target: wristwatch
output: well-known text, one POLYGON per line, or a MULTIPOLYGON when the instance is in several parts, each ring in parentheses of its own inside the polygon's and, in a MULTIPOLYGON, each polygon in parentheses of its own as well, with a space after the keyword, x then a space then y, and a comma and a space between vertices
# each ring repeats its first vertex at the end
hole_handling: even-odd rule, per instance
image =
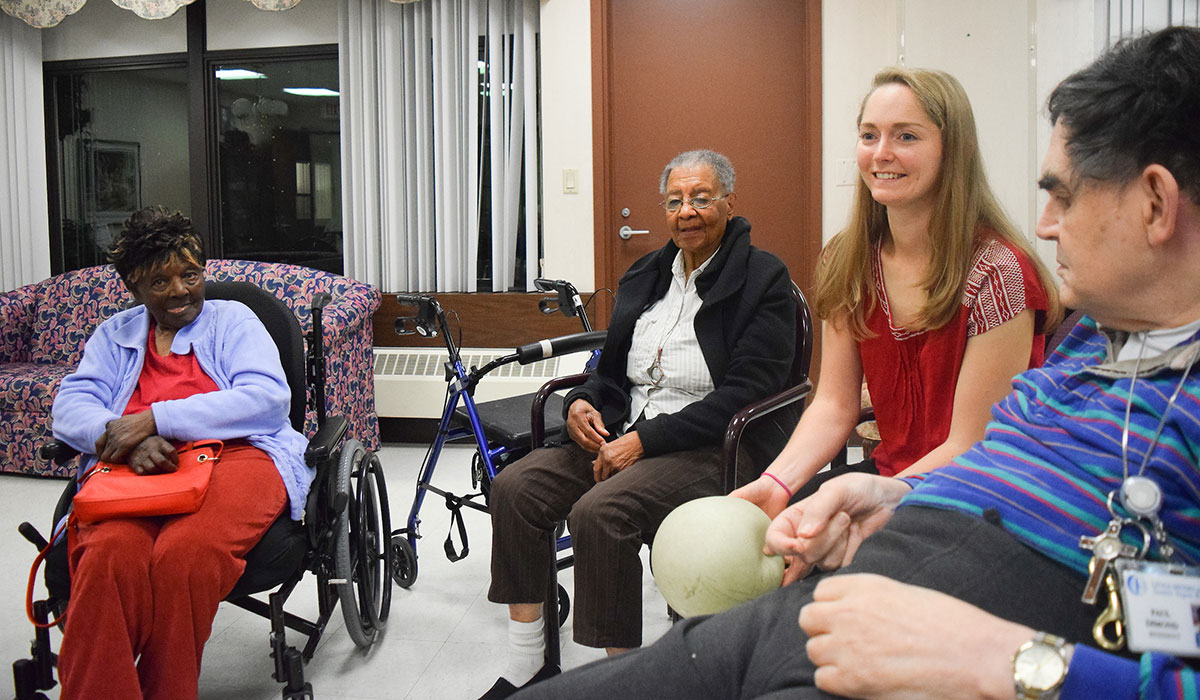
POLYGON ((1044 632, 1038 632, 1033 639, 1021 645, 1013 657, 1013 669, 1016 694, 1020 700, 1057 700, 1067 673, 1069 662, 1066 639, 1044 632))

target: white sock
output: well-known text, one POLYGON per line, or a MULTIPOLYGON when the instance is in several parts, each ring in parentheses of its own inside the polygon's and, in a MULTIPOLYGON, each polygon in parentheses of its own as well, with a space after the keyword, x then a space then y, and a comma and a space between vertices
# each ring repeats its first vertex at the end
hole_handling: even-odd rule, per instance
POLYGON ((508 629, 509 644, 508 655, 508 665, 502 676, 515 686, 519 688, 531 679, 544 664, 545 641, 543 634, 543 620, 540 618, 531 622, 521 622, 510 619, 508 629))

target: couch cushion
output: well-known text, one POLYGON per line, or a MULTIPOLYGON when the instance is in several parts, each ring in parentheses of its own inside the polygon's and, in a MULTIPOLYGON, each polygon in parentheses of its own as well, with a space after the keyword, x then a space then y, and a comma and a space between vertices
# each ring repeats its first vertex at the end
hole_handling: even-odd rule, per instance
POLYGON ((99 324, 131 303, 132 297, 111 266, 99 266, 65 273, 49 280, 45 286, 43 295, 38 300, 32 340, 32 361, 41 364, 58 364, 77 365, 82 357, 84 345, 99 324))
POLYGON ((58 387, 63 377, 74 370, 74 365, 48 365, 29 363, 0 363, 0 417, 13 411, 49 414, 58 387))

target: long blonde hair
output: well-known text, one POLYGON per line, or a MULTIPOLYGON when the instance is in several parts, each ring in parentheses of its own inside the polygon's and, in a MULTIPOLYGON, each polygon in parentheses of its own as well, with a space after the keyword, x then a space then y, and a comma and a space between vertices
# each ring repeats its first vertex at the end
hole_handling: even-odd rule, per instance
MULTIPOLYGON (((949 322, 956 314, 978 244, 980 230, 988 230, 1028 256, 1049 298, 1049 307, 1042 324, 1042 332, 1058 323, 1059 309, 1055 284, 1026 239, 1007 217, 988 185, 979 149, 973 112, 965 92, 956 78, 942 71, 894 67, 877 72, 870 91, 863 99, 856 123, 860 124, 866 103, 875 90, 886 84, 902 84, 910 89, 933 124, 939 128, 942 141, 942 157, 930 225, 932 260, 922 285, 928 299, 909 330, 937 329, 949 322)), ((848 225, 825 246, 817 272, 815 306, 820 319, 843 318, 856 341, 871 336, 865 321, 877 302, 872 267, 872 251, 889 231, 886 207, 875 201, 863 179, 858 179, 848 225)))

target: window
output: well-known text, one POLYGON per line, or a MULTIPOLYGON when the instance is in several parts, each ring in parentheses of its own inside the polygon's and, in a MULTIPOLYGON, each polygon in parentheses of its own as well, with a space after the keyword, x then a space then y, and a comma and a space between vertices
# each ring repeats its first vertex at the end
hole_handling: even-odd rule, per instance
POLYGON ((186 68, 180 63, 140 67, 85 67, 50 73, 46 80, 48 132, 48 146, 56 155, 48 165, 51 183, 51 243, 52 265, 55 273, 105 263, 107 248, 129 214, 146 204, 159 203, 190 214, 187 133, 187 101, 186 68))
POLYGON ((342 273, 341 173, 338 100, 338 68, 336 59, 219 62, 213 71, 219 112, 218 142, 220 233, 224 257, 292 263, 342 273))
POLYGON ((292 263, 342 273, 340 132, 338 114, 338 68, 336 47, 307 47, 298 49, 219 52, 206 56, 198 78, 191 79, 186 55, 46 63, 47 124, 51 212, 51 263, 54 274, 106 262, 106 249, 128 215, 142 206, 158 203, 192 216, 205 237, 209 256, 292 263), (189 106, 207 91, 212 96, 201 128, 189 128, 189 106), (197 148, 188 139, 202 139, 201 153, 210 154, 203 165, 190 161, 197 148), (257 77, 242 80, 220 79, 234 69, 257 77))

